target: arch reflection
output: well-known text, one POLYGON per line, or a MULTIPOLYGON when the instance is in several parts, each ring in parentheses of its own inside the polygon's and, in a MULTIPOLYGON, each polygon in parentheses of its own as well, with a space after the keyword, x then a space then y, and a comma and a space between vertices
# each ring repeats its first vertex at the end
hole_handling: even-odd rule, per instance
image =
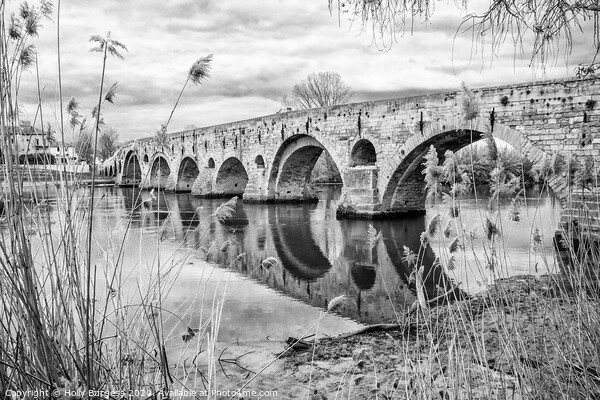
POLYGON ((284 268, 297 278, 309 282, 324 276, 331 268, 331 264, 328 258, 322 253, 321 249, 316 243, 311 231, 310 218, 310 211, 317 207, 313 204, 304 204, 300 205, 281 205, 274 207, 274 212, 270 216, 270 225, 274 232, 273 237, 276 253, 284 268))

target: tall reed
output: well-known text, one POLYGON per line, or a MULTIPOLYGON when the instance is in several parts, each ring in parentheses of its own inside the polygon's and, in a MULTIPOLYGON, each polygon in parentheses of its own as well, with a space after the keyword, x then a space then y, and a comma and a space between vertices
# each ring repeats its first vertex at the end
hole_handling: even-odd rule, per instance
MULTIPOLYGON (((7 396, 11 391, 56 390, 52 395, 56 398, 71 398, 65 391, 78 390, 86 394, 88 390, 123 393, 134 390, 148 397, 174 387, 198 387, 200 382, 174 372, 186 367, 183 359, 166 352, 166 343, 174 337, 162 333, 163 318, 174 318, 181 326, 184 316, 163 308, 164 301, 179 276, 189 252, 181 251, 167 256, 149 271, 146 280, 137 282, 138 295, 125 292, 130 266, 124 265, 123 254, 134 216, 141 207, 140 199, 118 224, 125 227, 123 232, 109 232, 107 244, 101 244, 95 236, 95 223, 100 217, 96 207, 103 201, 94 196, 95 169, 91 172, 92 186, 85 186, 78 175, 69 173, 65 167, 53 173, 29 164, 18 165, 22 155, 32 150, 19 143, 19 90, 24 71, 37 66, 37 55, 29 41, 38 34, 42 23, 51 23, 52 5, 44 0, 34 6, 24 1, 20 6, 0 1, 0 147, 2 158, 2 189, 3 219, 0 225, 0 387, 7 396)), ((94 113, 94 135, 91 145, 95 158, 103 102, 113 102, 117 85, 103 92, 106 59, 109 54, 117 55, 124 45, 108 37, 92 37, 103 55, 102 76, 99 85, 99 100, 94 113)), ((197 346, 199 353, 216 344, 218 321, 223 302, 217 298, 209 315, 212 322, 190 329, 194 334, 187 346, 197 346)), ((38 78, 38 106, 33 126, 45 127, 42 111, 45 103, 38 78)), ((218 210, 210 219, 213 224, 234 212, 229 205, 218 210)), ((57 123, 63 150, 65 141, 61 101, 57 123)), ((70 102, 66 110, 73 121, 78 119, 76 103, 70 102)), ((62 99, 62 78, 59 67, 59 92, 62 99)), ((60 13, 53 16, 59 29, 60 13)), ((201 365, 194 365, 193 370, 198 371, 201 365)), ((77 124, 71 123, 73 134, 77 124)))

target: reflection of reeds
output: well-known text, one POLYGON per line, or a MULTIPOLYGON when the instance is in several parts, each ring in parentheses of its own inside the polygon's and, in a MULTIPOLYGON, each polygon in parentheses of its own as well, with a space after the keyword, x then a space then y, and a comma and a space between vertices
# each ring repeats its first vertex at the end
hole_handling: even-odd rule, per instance
MULTIPOLYGON (((391 399, 536 398, 594 398, 600 396, 600 294, 599 286, 600 244, 592 228, 598 227, 598 191, 580 190, 581 180, 574 180, 571 197, 575 201, 586 200, 588 205, 577 208, 578 218, 557 243, 562 261, 562 271, 552 271, 546 261, 543 232, 549 222, 539 209, 540 199, 528 198, 522 190, 518 193, 498 162, 492 207, 484 206, 477 221, 466 226, 461 213, 455 212, 462 200, 456 192, 444 193, 443 188, 452 186, 458 171, 446 175, 438 173, 431 148, 423 166, 436 171, 426 171, 428 189, 439 192, 429 198, 443 198, 430 223, 422 234, 421 249, 404 248, 403 261, 410 269, 409 285, 418 296, 409 314, 399 313, 396 321, 401 332, 394 336, 376 335, 366 339, 347 342, 334 348, 343 349, 351 343, 367 343, 371 347, 354 353, 377 354, 356 357, 340 378, 336 395, 340 397, 368 393, 391 399), (420 256, 428 246, 436 246, 440 262, 448 276, 463 277, 464 270, 469 268, 484 290, 465 299, 456 295, 452 287, 438 285, 435 295, 424 292, 424 268, 420 256), (531 261, 529 270, 532 275, 507 278, 510 260, 505 248, 511 226, 524 220, 532 223, 529 247, 531 261), (401 360, 397 368, 385 369, 396 362, 385 359, 390 353, 401 360), (537 276, 538 269, 543 265, 553 275, 537 276), (521 203, 537 204, 533 213, 530 208, 519 211, 521 203), (445 226, 442 236, 437 234, 439 226, 445 226)), ((554 173, 543 166, 535 168, 547 170, 543 183, 554 173)), ((574 171, 558 168, 570 179, 574 171)), ((596 177, 595 169, 587 166, 587 174, 596 177)), ((574 216, 576 209, 566 209, 574 216)))
MULTIPOLYGON (((198 327, 188 326, 186 312, 181 315, 164 307, 164 302, 177 280, 189 253, 180 252, 161 260, 157 258, 145 277, 142 271, 132 279, 132 266, 123 264, 125 250, 135 209, 118 223, 125 228, 121 238, 115 232, 101 232, 108 236, 106 245, 98 243, 93 224, 98 215, 93 209, 103 200, 94 198, 93 189, 81 189, 78 174, 70 174, 65 167, 40 175, 40 166, 28 164, 29 157, 24 157, 23 165, 18 165, 21 152, 34 150, 20 148, 16 135, 19 129, 18 108, 21 76, 26 69, 37 65, 37 56, 29 40, 38 34, 40 23, 51 11, 49 3, 42 1, 38 7, 24 2, 9 19, 4 1, 1 6, 0 45, 0 99, 0 146, 2 162, 4 218, 0 234, 0 387, 4 390, 32 391, 57 389, 61 394, 56 398, 67 398, 65 390, 98 390, 127 392, 144 389, 152 393, 175 386, 200 388, 204 385, 201 376, 215 377, 216 357, 209 361, 209 373, 200 371, 198 362, 184 377, 176 371, 186 368, 183 355, 166 352, 173 337, 172 332, 165 332, 165 321, 175 321, 175 329, 187 328, 186 348, 195 347, 197 352, 214 352, 223 302, 215 298, 207 320, 198 327), (137 293, 131 291, 132 286, 137 286, 137 293)), ((105 57, 125 47, 110 38, 92 37, 105 57)), ((101 103, 114 101, 117 88, 114 84, 105 94, 100 88, 100 98, 95 113, 96 135, 101 122, 101 103)), ((78 104, 73 98, 66 107, 73 131, 79 124, 78 104)), ((38 86, 38 114, 32 125, 44 128, 41 91, 38 86)), ((219 219, 233 215, 228 202, 220 211, 219 219)), ((61 117, 57 127, 64 147, 64 130, 61 117)), ((86 145, 96 149, 95 140, 90 136, 86 145)), ((158 229, 164 233, 167 221, 158 229)))
MULTIPOLYGON (((526 216, 520 209, 520 204, 535 201, 514 188, 524 185, 504 170, 501 162, 497 163, 490 195, 494 203, 480 211, 481 219, 475 226, 465 226, 459 212, 461 198, 451 190, 446 194, 443 188, 452 186, 461 168, 448 168, 449 174, 440 174, 434 159, 434 149, 430 150, 424 162, 427 189, 436 193, 429 198, 443 198, 441 206, 449 212, 438 210, 423 234, 422 249, 404 249, 404 260, 412 271, 409 282, 417 294, 416 308, 427 311, 413 315, 409 320, 399 317, 398 322, 412 324, 412 333, 396 344, 398 357, 421 367, 387 378, 411 382, 390 398, 428 399, 437 396, 451 399, 470 398, 592 398, 600 395, 600 356, 596 350, 600 344, 600 293, 597 267, 600 263, 600 247, 592 232, 585 228, 597 225, 593 212, 581 213, 576 229, 567 231, 560 242, 564 262, 563 271, 552 271, 553 275, 506 278, 510 255, 506 254, 504 241, 508 233, 502 231, 525 218, 535 222, 530 235, 531 273, 536 274, 540 265, 545 264, 543 228, 545 221, 536 208, 534 216, 528 209, 526 216), (438 287, 436 302, 446 304, 435 308, 421 288, 423 267, 418 256, 425 246, 436 247, 438 255, 446 273, 459 278, 459 272, 470 268, 484 287, 484 291, 465 300, 458 301, 443 289, 438 287), (432 226, 445 226, 442 236, 432 226), (483 253, 476 251, 476 243, 480 243, 483 253), (476 233, 479 229, 485 233, 481 239, 476 233), (509 203, 501 198, 513 199, 509 203)), ((577 186, 585 188, 596 180, 597 170, 582 163, 580 176, 589 175, 572 182, 577 186)), ((556 174, 576 175, 557 160, 556 174)), ((555 168, 534 165, 534 169, 546 171, 545 182, 555 168)), ((588 189, 582 197, 589 200, 595 196, 588 189)))

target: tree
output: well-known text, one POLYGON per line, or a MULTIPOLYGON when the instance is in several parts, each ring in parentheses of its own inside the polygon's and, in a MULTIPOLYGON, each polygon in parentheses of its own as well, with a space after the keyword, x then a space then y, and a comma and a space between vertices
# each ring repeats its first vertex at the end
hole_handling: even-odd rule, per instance
POLYGON ((91 133, 87 131, 81 131, 79 135, 75 144, 75 150, 81 160, 85 161, 88 165, 93 165, 93 159, 94 155, 93 146, 92 142, 93 138, 91 133))
POLYGON ((76 126, 81 124, 79 110, 79 104, 75 98, 76 97, 72 97, 68 103, 66 109, 67 113, 69 116, 69 124, 72 129, 72 137, 75 138, 75 130, 76 126))
MULTIPOLYGON (((490 2, 488 8, 480 13, 469 13, 469 0, 456 1, 456 5, 467 12, 456 32, 469 33, 479 42, 487 41, 495 55, 501 44, 508 38, 516 48, 522 47, 524 40, 531 43, 531 60, 544 64, 562 51, 568 57, 574 43, 572 35, 573 31, 588 31, 591 59, 589 64, 580 66, 577 73, 595 73, 600 65, 596 60, 600 46, 600 26, 598 20, 600 5, 596 0, 547 0, 543 1, 525 0, 495 0, 490 2)), ((396 34, 402 35, 407 27, 412 28, 414 22, 427 23, 433 16, 436 0, 389 0, 384 2, 368 0, 347 0, 337 3, 338 15, 349 15, 352 20, 361 22, 363 30, 368 30, 372 32, 374 40, 389 41, 383 46, 390 46, 396 39, 396 34)), ((330 12, 335 4, 333 0, 328 0, 330 12)))
POLYGON ((52 131, 52 126, 49 121, 47 124, 46 135, 46 141, 49 146, 55 142, 55 137, 53 129, 52 131))
POLYGON ((343 82, 341 76, 335 72, 321 72, 310 74, 307 78, 294 86, 290 95, 290 99, 284 98, 285 102, 299 109, 304 109, 342 104, 348 101, 352 96, 351 88, 343 82))
POLYGON ((111 127, 109 127, 100 135, 99 140, 99 153, 100 159, 105 160, 113 156, 117 149, 119 144, 119 134, 117 130, 111 127))

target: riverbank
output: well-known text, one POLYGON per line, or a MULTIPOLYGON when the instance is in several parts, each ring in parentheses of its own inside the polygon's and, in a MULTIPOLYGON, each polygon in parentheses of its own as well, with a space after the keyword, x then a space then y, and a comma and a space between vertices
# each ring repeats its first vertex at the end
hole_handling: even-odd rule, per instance
MULTIPOLYGON (((599 306, 596 295, 573 287, 569 281, 552 276, 516 276, 499 282, 470 299, 414 313, 399 322, 398 330, 381 330, 339 338, 324 338, 310 344, 299 351, 290 350, 248 386, 257 390, 276 389, 280 398, 307 398, 307 393, 316 398, 315 393, 330 398, 430 399, 547 398, 589 398, 600 394, 600 366, 597 349, 600 342, 599 306)), ((263 343, 248 355, 240 358, 243 367, 253 371, 266 365, 267 347, 263 343)), ((274 355, 283 349, 282 344, 273 344, 271 350, 274 355)), ((234 380, 232 387, 238 387, 245 379, 234 380)), ((242 372, 246 380, 253 375, 246 370, 242 372)))

